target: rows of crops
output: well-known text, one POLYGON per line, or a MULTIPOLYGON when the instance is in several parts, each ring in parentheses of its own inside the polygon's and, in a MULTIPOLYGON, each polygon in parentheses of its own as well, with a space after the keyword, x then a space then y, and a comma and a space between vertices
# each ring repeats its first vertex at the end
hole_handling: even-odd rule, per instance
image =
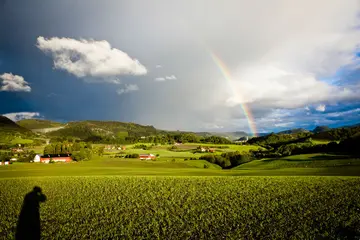
POLYGON ((47 197, 47 201, 41 204, 40 212, 41 216, 42 236, 46 239, 108 239, 115 238, 138 239, 261 239, 313 239, 320 236, 334 238, 338 237, 342 239, 360 232, 360 178, 324 177, 125 177, 105 176, 103 177, 53 177, 0 179, 0 239, 13 239, 19 213, 24 195, 35 186, 40 186, 47 197))

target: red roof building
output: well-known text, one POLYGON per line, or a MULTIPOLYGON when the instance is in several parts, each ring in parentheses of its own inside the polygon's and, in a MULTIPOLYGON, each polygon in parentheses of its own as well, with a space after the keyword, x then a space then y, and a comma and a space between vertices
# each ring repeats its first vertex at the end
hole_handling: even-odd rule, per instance
POLYGON ((71 154, 48 154, 40 157, 40 162, 45 163, 49 163, 51 159, 55 162, 70 162, 72 161, 71 154))
POLYGON ((140 154, 139 157, 141 160, 149 160, 156 159, 156 156, 152 154, 140 154))

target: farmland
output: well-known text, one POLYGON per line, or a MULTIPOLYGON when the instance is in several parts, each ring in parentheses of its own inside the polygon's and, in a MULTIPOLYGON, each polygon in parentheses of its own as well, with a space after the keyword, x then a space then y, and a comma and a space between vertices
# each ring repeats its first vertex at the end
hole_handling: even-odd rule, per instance
POLYGON ((0 239, 13 239, 18 214, 23 196, 35 186, 40 186, 47 197, 47 201, 41 207, 42 236, 46 239, 106 239, 115 238, 138 239, 219 239, 223 238, 236 239, 312 239, 319 237, 342 238, 353 235, 360 230, 360 200, 360 179, 340 177, 141 177, 94 176, 90 177, 40 177, 5 179, 0 180, 0 202, 2 206, 0 214, 0 239))
MULTIPOLYGON (((172 150, 172 145, 159 145, 145 144, 145 150, 136 145, 127 145, 126 150, 108 149, 100 156, 94 153, 89 161, 49 164, 16 162, 10 165, 0 167, 0 217, 0 239, 13 239, 17 228, 17 223, 25 194, 29 193, 35 186, 40 186, 48 199, 40 207, 41 225, 41 234, 44 239, 214 239, 311 239, 319 238, 340 239, 351 239, 360 234, 360 177, 360 164, 359 159, 345 155, 319 154, 306 154, 256 160, 242 164, 232 169, 223 169, 217 165, 198 158, 206 153, 195 151, 200 144, 180 144, 172 150), (159 155, 156 161, 144 161, 115 156, 134 153, 150 153, 159 155)), ((235 151, 246 152, 262 148, 254 145, 225 145, 201 144, 201 146, 215 149, 214 155, 235 151)), ((95 153, 104 144, 95 144, 92 147, 95 153)), ((32 149, 38 152, 43 152, 43 146, 32 149)))

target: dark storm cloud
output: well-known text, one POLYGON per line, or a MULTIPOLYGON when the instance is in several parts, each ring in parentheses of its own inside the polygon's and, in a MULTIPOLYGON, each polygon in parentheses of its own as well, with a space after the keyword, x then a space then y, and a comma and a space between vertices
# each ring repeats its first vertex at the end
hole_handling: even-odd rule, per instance
MULTIPOLYGON (((285 127, 300 124, 300 110, 309 105, 313 108, 320 104, 341 103, 345 101, 355 101, 358 94, 357 79, 350 73, 345 74, 353 87, 347 89, 346 79, 342 80, 344 85, 320 80, 325 76, 330 77, 343 65, 351 65, 350 56, 359 42, 359 32, 350 31, 347 27, 358 21, 355 16, 359 10, 358 1, 350 0, 344 5, 342 0, 308 0, 290 3, 286 0, 264 1, 192 1, 188 0, 180 1, 159 0, 149 1, 79 1, 65 0, 61 1, 15 0, 8 1, 0 0, 0 6, 7 9, 0 14, 0 32, 7 34, 0 36, 0 57, 4 61, 0 68, 0 73, 13 72, 25 78, 32 88, 31 96, 22 96, 29 108, 21 111, 40 112, 46 117, 69 120, 82 119, 111 119, 152 124, 160 128, 194 130, 209 127, 236 130, 248 130, 248 124, 240 103, 246 103, 251 110, 258 127, 271 128, 274 124, 285 127), (122 51, 139 60, 149 71, 145 77, 126 76, 107 80, 122 83, 118 88, 110 84, 93 84, 94 80, 89 75, 83 82, 64 72, 54 70, 52 60, 35 47, 38 36, 106 41, 113 47, 122 51), (227 67, 233 79, 226 78, 212 59, 210 51, 216 54, 227 67), (155 82, 154 78, 175 75, 177 80, 155 82), (53 91, 58 95, 51 101, 45 100, 53 91), (125 92, 126 86, 134 86, 127 89, 137 89, 120 95, 115 92, 125 92)), ((0 92, 0 98, 10 102, 6 107, 0 106, 0 111, 18 112, 19 102, 0 92)))

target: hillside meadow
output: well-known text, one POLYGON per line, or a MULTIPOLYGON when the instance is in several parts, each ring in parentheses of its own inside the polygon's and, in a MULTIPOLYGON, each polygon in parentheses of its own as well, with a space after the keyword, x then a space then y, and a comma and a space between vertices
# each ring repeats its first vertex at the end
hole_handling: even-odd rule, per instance
POLYGON ((215 164, 212 164, 204 160, 184 160, 184 158, 164 157, 160 158, 155 161, 148 160, 142 161, 138 159, 112 158, 108 154, 101 157, 95 155, 91 161, 65 163, 46 164, 36 163, 16 163, 6 166, 0 166, 0 178, 24 177, 39 176, 87 176, 112 175, 135 176, 308 176, 360 176, 360 160, 343 156, 328 155, 320 154, 305 154, 276 159, 272 159, 256 160, 246 163, 234 168, 225 170, 215 164))

